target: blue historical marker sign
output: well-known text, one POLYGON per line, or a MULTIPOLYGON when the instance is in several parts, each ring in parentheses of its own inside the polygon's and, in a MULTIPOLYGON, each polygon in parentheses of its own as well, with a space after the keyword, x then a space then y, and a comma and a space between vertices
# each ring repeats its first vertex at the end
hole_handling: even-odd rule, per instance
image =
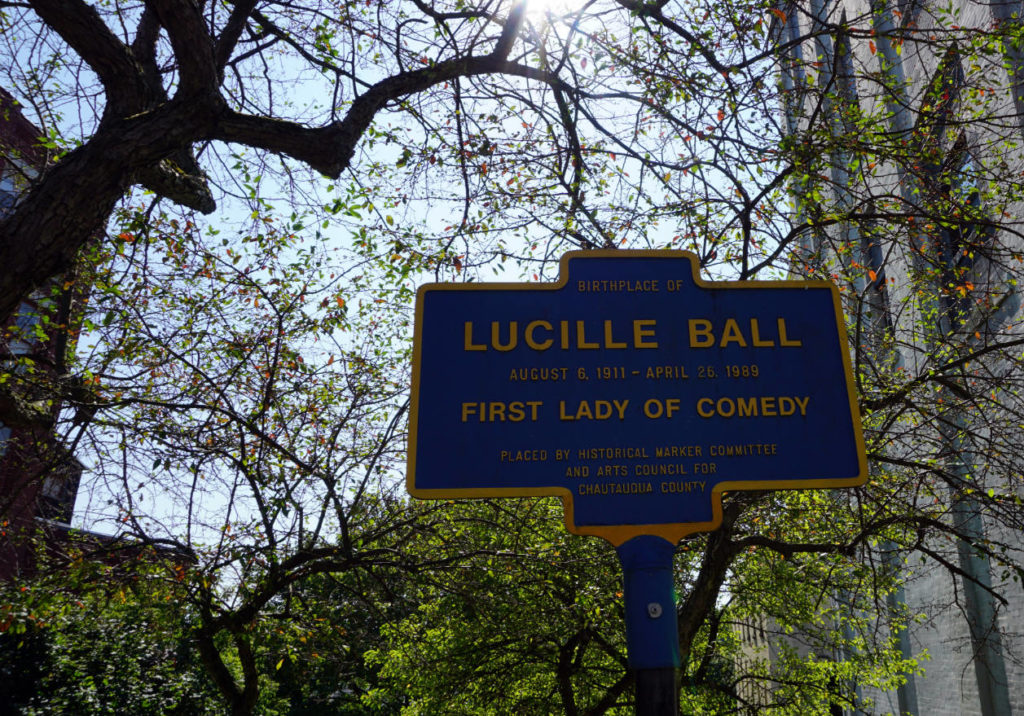
POLYGON ((675 544, 685 534, 715 528, 721 519, 721 493, 728 490, 841 487, 864 483, 866 463, 837 288, 829 282, 704 282, 698 278, 695 255, 673 251, 593 251, 568 253, 562 260, 560 281, 553 284, 429 284, 420 288, 417 298, 407 482, 411 495, 422 498, 554 495, 563 498, 567 527, 575 533, 599 535, 618 545, 637 535, 661 536, 675 544))

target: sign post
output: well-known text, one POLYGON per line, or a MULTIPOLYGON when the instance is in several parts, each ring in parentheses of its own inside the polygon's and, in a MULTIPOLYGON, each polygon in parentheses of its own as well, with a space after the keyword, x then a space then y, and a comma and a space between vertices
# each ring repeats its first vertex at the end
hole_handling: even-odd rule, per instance
POLYGON ((641 535, 627 540, 616 548, 623 571, 624 597, 628 662, 634 674, 637 700, 636 712, 641 716, 677 716, 679 699, 677 670, 680 664, 673 572, 673 561, 676 545, 658 536, 641 535))
MULTIPOLYGON (((808 281, 703 282, 698 276, 696 256, 681 251, 590 251, 565 254, 554 284, 428 284, 417 295, 407 480, 409 493, 418 498, 557 496, 562 499, 566 525, 574 533, 601 536, 616 546, 624 572, 629 660, 638 677, 678 667, 672 570, 673 549, 684 536, 720 525, 722 492, 751 489, 835 488, 864 484, 867 468, 838 292, 832 283, 808 281)), ((640 714, 676 713, 649 709, 640 714)))

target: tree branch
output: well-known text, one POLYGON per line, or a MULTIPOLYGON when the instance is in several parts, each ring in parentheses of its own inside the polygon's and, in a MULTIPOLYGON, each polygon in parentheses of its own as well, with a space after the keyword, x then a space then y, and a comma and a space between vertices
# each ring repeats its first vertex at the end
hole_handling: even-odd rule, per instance
POLYGON ((356 145, 379 111, 389 103, 457 78, 497 73, 509 74, 556 85, 557 79, 539 70, 512 62, 493 54, 482 57, 458 58, 444 61, 432 67, 406 72, 381 80, 354 101, 345 117, 339 122, 321 128, 310 128, 293 122, 227 111, 222 114, 210 138, 253 146, 289 156, 332 178, 337 178, 350 164, 356 145))
POLYGON ((254 10, 256 5, 256 0, 243 0, 235 3, 227 23, 216 41, 215 49, 216 69, 219 82, 223 81, 223 74, 232 53, 246 25, 246 21, 254 10))
POLYGON ((31 0, 31 5, 39 17, 57 32, 60 36, 89 66, 97 74, 105 89, 107 100, 107 114, 117 115, 140 110, 139 100, 149 94, 141 69, 128 49, 110 30, 94 8, 78 0, 31 0))
POLYGON ((215 92, 219 84, 218 66, 215 60, 214 42, 202 15, 202 4, 186 0, 147 0, 146 7, 154 12, 167 33, 179 67, 178 95, 182 97, 193 97, 215 92))

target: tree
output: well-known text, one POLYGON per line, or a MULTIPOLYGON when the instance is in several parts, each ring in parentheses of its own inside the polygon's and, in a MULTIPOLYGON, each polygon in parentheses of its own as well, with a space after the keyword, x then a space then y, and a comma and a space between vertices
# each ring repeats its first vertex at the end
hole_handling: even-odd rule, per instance
MULTIPOLYGON (((189 555, 195 567, 165 562, 166 579, 197 616, 194 637, 212 679, 235 713, 250 713, 259 699, 261 660, 252 631, 289 616, 285 594, 327 574, 384 569, 423 571, 474 556, 474 547, 456 542, 452 554, 417 550, 417 540, 448 523, 447 506, 410 507, 399 493, 410 293, 423 278, 477 280, 493 270, 549 279, 564 248, 673 247, 693 250, 711 277, 770 278, 794 273, 832 278, 844 292, 873 479, 847 496, 807 493, 729 495, 721 530, 687 541, 680 556, 680 639, 686 677, 737 699, 750 679, 778 679, 772 705, 795 711, 857 701, 852 681, 886 688, 915 670, 914 655, 897 648, 909 615, 895 600, 909 558, 956 577, 972 602, 1005 600, 1020 569, 1013 534, 1022 521, 1019 493, 1020 349, 1014 300, 1021 263, 1017 23, 921 14, 900 23, 884 8, 822 12, 805 4, 592 2, 542 13, 519 3, 183 3, 155 0, 143 5, 33 2, 3 6, 6 85, 37 114, 54 161, 0 224, 0 313, 8 314, 26 292, 78 260, 94 289, 72 379, 43 385, 68 406, 60 427, 93 474, 89 524, 109 518, 121 533, 189 555), (770 672, 760 665, 711 680, 712 665, 738 623, 765 615, 814 645, 770 672), (902 66, 936 79, 915 83, 902 66)), ((574 700, 591 708, 620 683, 609 669, 601 684, 569 679, 574 700)), ((547 654, 522 656, 525 683, 558 684, 557 665, 547 654)), ((452 635, 481 650, 473 622, 451 624, 452 635)), ((529 559, 501 587, 538 578, 529 559)), ((30 355, 7 380, 35 381, 30 355)), ((712 697, 687 692, 695 705, 713 711, 712 697)), ((570 637, 582 622, 571 621, 555 636, 570 637)))
POLYGON ((428 533, 423 533, 409 549, 426 554, 462 554, 466 558, 404 577, 402 598, 412 607, 407 614, 384 625, 382 643, 367 655, 369 663, 380 667, 381 685, 363 699, 368 706, 401 695, 410 713, 610 714, 631 711, 632 681, 626 666, 620 581, 615 556, 602 543, 569 535, 560 524, 559 507, 549 501, 517 500, 463 504, 454 508, 428 533))
POLYGON ((232 243, 152 214, 139 226, 140 236, 123 230, 116 250, 98 258, 92 286, 96 320, 85 327, 98 341, 88 358, 89 419, 69 418, 68 438, 91 464, 95 484, 112 504, 92 504, 92 519, 105 519, 120 533, 189 556, 186 566, 173 560, 164 567, 179 600, 197 615, 190 634, 214 682, 235 712, 248 712, 258 704, 263 673, 257 635, 275 621, 291 622, 288 595, 295 585, 321 574, 402 564, 401 544, 420 526, 389 484, 399 448, 405 349, 396 343, 404 329, 401 317, 385 322, 383 300, 359 296, 359 279, 350 280, 341 294, 318 243, 301 241, 292 232, 299 220, 291 217, 280 231, 279 220, 268 211, 260 214, 261 232, 232 243))
POLYGON ((2 585, 3 605, 0 617, 5 627, 0 635, 0 671, 10 686, 2 710, 3 714, 120 713, 137 712, 191 714, 212 714, 221 712, 213 685, 206 675, 194 647, 185 636, 192 616, 188 610, 167 610, 165 601, 172 598, 152 566, 144 563, 102 568, 102 576, 107 579, 105 589, 80 591, 74 588, 75 579, 91 568, 87 565, 60 573, 58 578, 26 583, 11 582, 2 585))
MULTIPOLYGON (((72 4, 39 2, 29 10, 8 8, 6 23, 37 37, 47 53, 69 49, 96 79, 99 98, 83 118, 82 145, 62 155, 1 225, 2 259, 8 267, 1 292, 0 314, 8 315, 27 290, 70 267, 77 252, 104 224, 129 187, 138 184, 186 207, 209 214, 215 207, 213 195, 195 157, 195 147, 215 140, 293 158, 335 178, 349 166, 356 149, 378 115, 390 105, 415 118, 416 111, 401 104, 425 90, 482 75, 501 73, 545 79, 544 73, 508 59, 523 18, 523 3, 498 16, 491 8, 446 13, 420 6, 421 18, 405 18, 407 8, 381 12, 376 19, 369 6, 325 5, 305 8, 240 3, 227 12, 190 3, 155 3, 141 8, 117 5, 103 12, 81 1, 72 4), (335 91, 330 106, 320 109, 322 127, 309 127, 280 115, 272 93, 262 97, 249 85, 267 53, 283 50, 304 64, 294 71, 324 74, 335 91), (428 50, 431 33, 467 23, 480 28, 447 35, 456 42, 429 57, 417 53, 428 50), (373 46, 373 65, 364 63, 360 39, 373 46), (346 58, 333 47, 354 39, 346 58), (422 37, 413 29, 422 21, 432 28, 422 37), (336 11, 342 22, 336 27, 330 21, 336 11)), ((20 68, 29 79, 35 67, 20 68)))
MULTIPOLYGON (((80 375, 60 426, 69 445, 89 466, 95 498, 84 503, 90 526, 105 526, 117 538, 81 546, 89 559, 117 560, 117 553, 140 543, 161 548, 151 555, 172 597, 166 606, 192 615, 183 631, 230 710, 246 714, 265 703, 273 672, 259 637, 276 620, 288 621, 292 586, 326 572, 338 573, 403 562, 399 546, 417 526, 416 515, 392 495, 391 475, 398 453, 406 349, 397 342, 405 330, 402 316, 385 322, 389 302, 402 302, 403 287, 392 282, 375 287, 380 274, 368 266, 349 268, 343 292, 337 275, 324 264, 332 252, 297 235, 302 220, 293 214, 285 222, 268 209, 253 219, 259 233, 244 234, 234 243, 153 209, 126 206, 118 218, 123 222, 114 243, 82 256, 80 268, 89 278, 92 302, 82 328, 80 375)), ((29 386, 44 379, 29 354, 8 372, 10 381, 29 386)), ((400 276, 404 269, 386 263, 385 271, 400 276)))
MULTIPOLYGON (((632 714, 633 684, 626 663, 620 567, 609 549, 598 541, 571 536, 560 526, 557 503, 526 500, 472 503, 453 509, 436 530, 420 534, 409 549, 432 553, 461 554, 467 558, 402 576, 403 598, 412 606, 406 616, 384 624, 382 643, 367 654, 369 663, 380 668, 380 685, 363 699, 371 707, 381 701, 405 703, 404 713, 632 714)), ((834 703, 853 706, 848 684, 891 689, 919 664, 903 658, 887 633, 879 634, 872 616, 885 607, 885 595, 895 587, 894 576, 851 561, 844 555, 789 553, 788 558, 758 547, 763 543, 738 531, 745 526, 732 523, 724 536, 697 537, 684 543, 675 558, 682 657, 682 713, 733 713, 738 707, 786 713, 823 713, 834 703), (754 623, 769 630, 769 639, 777 642, 784 630, 799 630, 798 640, 767 664, 767 653, 743 654, 740 632, 754 623), (770 683, 775 689, 754 699, 751 684, 770 683), (834 660, 836 647, 850 652, 845 660, 834 660), (713 576, 723 569, 733 573, 717 583, 713 576), (847 596, 841 604, 833 599, 840 591, 847 596)), ((827 504, 796 500, 768 506, 747 505, 750 524, 775 523, 786 512, 789 539, 842 540, 849 532, 849 524, 829 526, 822 516, 827 504)), ((893 622, 903 626, 911 614, 892 614, 893 622)))

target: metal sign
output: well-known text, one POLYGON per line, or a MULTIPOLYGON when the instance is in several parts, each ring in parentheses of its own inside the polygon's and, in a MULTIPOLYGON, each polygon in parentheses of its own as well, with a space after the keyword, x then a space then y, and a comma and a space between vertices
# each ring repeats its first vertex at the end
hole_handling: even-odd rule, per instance
POLYGON ((867 467, 838 293, 832 283, 805 281, 705 282, 698 278, 696 256, 678 251, 590 251, 565 254, 557 284, 428 284, 417 295, 407 481, 410 494, 420 498, 502 497, 552 495, 562 497, 567 527, 575 533, 599 535, 618 545, 637 535, 661 536, 674 544, 687 534, 715 528, 721 521, 721 493, 728 490, 844 487, 864 483, 867 467))

